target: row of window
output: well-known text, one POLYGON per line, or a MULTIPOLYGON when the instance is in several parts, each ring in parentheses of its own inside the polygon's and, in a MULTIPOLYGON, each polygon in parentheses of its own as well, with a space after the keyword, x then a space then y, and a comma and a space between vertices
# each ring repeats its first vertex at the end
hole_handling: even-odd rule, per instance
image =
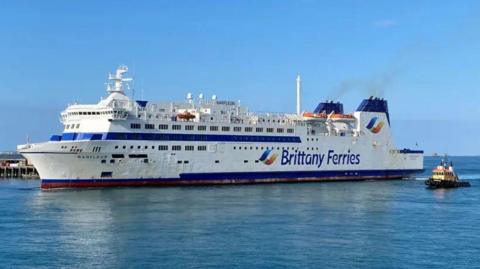
MULTIPOLYGON (((253 132, 254 128, 256 132, 264 132, 264 128, 267 133, 273 133, 275 130, 275 128, 271 128, 255 127, 257 128, 249 127, 244 127, 244 132, 253 132)), ((276 133, 294 133, 294 128, 287 128, 286 130, 283 128, 276 128, 276 133)), ((137 123, 131 123, 131 129, 141 129, 141 124, 137 123)), ((160 124, 158 128, 161 130, 168 130, 170 125, 166 124, 160 124)), ((206 131, 208 126, 203 125, 197 126, 197 131, 206 131)), ((185 130, 190 131, 194 131, 195 127, 194 125, 185 125, 185 130)), ((145 124, 144 129, 155 129, 155 124, 145 124)), ((172 130, 182 130, 182 125, 171 125, 172 130)), ((209 131, 219 131, 220 129, 219 126, 209 126, 209 131)), ((220 131, 228 132, 232 129, 228 126, 222 126, 220 131)), ((243 127, 236 126, 232 128, 234 132, 241 132, 243 127)))
MULTIPOLYGON (((111 177, 111 173, 113 172, 102 172, 101 178, 102 177, 111 177)), ((179 160, 178 159, 177 164, 189 164, 189 160, 179 160)), ((116 163, 115 159, 110 159, 109 163, 112 164, 116 163)), ((106 164, 107 162, 107 160, 106 159, 102 159, 101 162, 102 164, 106 164)), ((149 163, 149 161, 148 159, 144 159, 143 162, 145 163, 149 163)), ((219 160, 216 160, 213 162, 217 164, 221 162, 219 160)), ((246 163, 249 163, 249 160, 245 160, 242 162, 246 163)), ((255 163, 259 163, 259 160, 254 160, 255 163)))
MULTIPOLYGON (((272 147, 274 146, 268 147, 263 147, 255 146, 257 147, 249 146, 250 147, 244 146, 234 146, 233 149, 236 150, 266 150, 270 149, 273 150, 298 150, 301 148, 297 147, 272 147)), ((195 150, 195 146, 191 145, 186 145, 183 147, 185 151, 193 151, 195 150)), ((157 148, 160 151, 165 151, 169 150, 169 146, 167 145, 159 145, 157 148)), ((171 148, 172 151, 180 151, 182 150, 182 146, 180 145, 172 145, 171 148)), ((207 150, 207 146, 205 145, 201 145, 197 146, 197 151, 205 151, 207 150)), ((147 146, 141 147, 143 146, 138 146, 135 148, 140 149, 147 149, 151 148, 153 151, 157 147, 153 146, 147 146)), ((319 150, 319 147, 307 147, 306 149, 307 151, 312 150, 319 150)), ((129 149, 134 149, 135 147, 130 145, 129 149)), ((119 146, 115 146, 115 149, 119 149, 121 147, 119 146)), ((122 146, 123 149, 127 149, 126 145, 122 146)))
MULTIPOLYGON (((236 147, 235 145, 233 148, 235 150, 255 150, 265 150, 263 149, 269 150, 267 149, 276 150, 298 150, 301 148, 297 147, 257 147, 259 146, 254 147, 252 146, 248 147, 244 146, 245 147, 240 146, 236 147)), ((319 150, 319 147, 307 147, 306 149, 307 151, 314 150, 319 150)))
POLYGON ((68 115, 106 115, 113 114, 113 111, 90 111, 86 112, 69 112, 68 115))
MULTIPOLYGON (((193 151, 195 150, 195 146, 191 145, 187 145, 183 147, 185 151, 193 151)), ((169 148, 169 146, 167 145, 160 145, 156 148, 161 151, 167 151, 169 148)), ((180 151, 182 148, 182 146, 180 145, 175 145, 171 146, 171 148, 172 151, 180 151)), ((205 151, 207 150, 207 146, 205 145, 201 145, 197 146, 197 148, 198 151, 205 151)), ((137 146, 136 148, 138 149, 142 149, 142 147, 143 146, 137 146)), ((127 146, 125 145, 121 147, 124 149, 127 149, 127 146)), ((143 148, 145 149, 149 149, 149 146, 144 146, 143 148)), ((135 147, 133 145, 128 148, 133 149, 135 148, 135 147)), ((115 146, 115 149, 119 149, 119 146, 115 146)), ((151 146, 151 149, 155 149, 155 146, 151 146)))
POLYGON ((65 129, 78 129, 80 128, 80 124, 67 124, 66 126, 65 124, 65 129))
MULTIPOLYGON (((300 143, 301 141, 299 137, 289 136, 277 136, 255 135, 236 135, 224 134, 220 135, 206 134, 187 134, 183 133, 179 134, 153 133, 107 133, 105 138, 100 136, 99 139, 84 138, 84 139, 97 140, 138 140, 161 141, 194 141, 239 142, 273 142, 296 143, 300 143)), ((60 140, 74 140, 78 138, 73 134, 65 133, 60 140)), ((85 137, 84 133, 81 137, 85 137)))
MULTIPOLYGON (((178 159, 177 164, 189 164, 189 160, 179 160, 178 159)), ((111 164, 115 164, 116 162, 116 160, 114 159, 110 159, 109 162, 111 164)), ((101 162, 102 164, 106 164, 107 162, 107 160, 106 159, 102 159, 101 162)), ((220 163, 220 160, 214 160, 215 165, 216 164, 220 163)), ((145 163, 149 163, 149 161, 148 159, 144 159, 143 162, 145 163)), ((246 163, 249 163, 249 160, 245 160, 242 162, 246 163)), ((259 163, 259 160, 254 160, 255 163, 259 163)), ((103 174, 102 172, 102 176, 103 178, 103 174)))
POLYGON ((442 175, 453 176, 453 173, 448 171, 444 172, 434 172, 433 175, 444 176, 442 175))

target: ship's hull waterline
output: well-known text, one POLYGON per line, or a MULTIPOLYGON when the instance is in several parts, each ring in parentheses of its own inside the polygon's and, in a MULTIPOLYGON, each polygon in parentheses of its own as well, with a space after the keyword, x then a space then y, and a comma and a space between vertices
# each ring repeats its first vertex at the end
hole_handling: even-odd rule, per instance
POLYGON ((84 188, 107 187, 167 186, 185 186, 208 185, 257 184, 280 183, 322 182, 354 181, 375 180, 402 179, 411 177, 419 173, 423 172, 423 170, 386 170, 382 171, 330 171, 323 176, 297 177, 288 174, 268 175, 268 176, 256 173, 245 173, 241 175, 212 174, 190 175, 184 175, 180 178, 173 178, 171 179, 163 178, 110 179, 74 179, 70 180, 62 179, 43 179, 41 185, 42 189, 67 188, 84 188), (356 176, 350 175, 344 176, 349 173, 357 174, 356 176))

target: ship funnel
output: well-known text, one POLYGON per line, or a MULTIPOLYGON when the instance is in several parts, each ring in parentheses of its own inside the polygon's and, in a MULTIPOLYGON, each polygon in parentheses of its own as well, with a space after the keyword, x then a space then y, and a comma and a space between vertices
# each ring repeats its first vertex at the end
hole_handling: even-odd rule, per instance
POLYGON ((387 117, 388 122, 390 123, 388 108, 388 104, 386 100, 379 98, 371 96, 367 99, 364 99, 359 106, 356 111, 363 112, 372 112, 385 113, 387 117))
POLYGON ((343 108, 343 104, 339 102, 333 103, 335 102, 331 101, 327 100, 327 101, 319 103, 317 107, 315 108, 314 113, 319 113, 332 114, 330 113, 337 114, 343 114, 344 112, 343 108))

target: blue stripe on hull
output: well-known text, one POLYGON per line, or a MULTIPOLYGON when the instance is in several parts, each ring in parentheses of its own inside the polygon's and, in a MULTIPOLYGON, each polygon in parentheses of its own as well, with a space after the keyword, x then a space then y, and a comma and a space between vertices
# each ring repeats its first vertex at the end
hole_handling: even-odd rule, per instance
POLYGON ((189 173, 181 174, 179 178, 148 178, 124 179, 43 179, 41 184, 43 188, 64 188, 87 187, 104 187, 127 186, 144 186, 167 185, 191 185, 214 184, 239 184, 262 183, 285 182, 331 181, 350 180, 381 179, 406 178, 424 171, 420 170, 370 170, 348 171, 298 171, 276 172, 249 172, 227 173, 189 173))
POLYGON ((178 141, 201 142, 254 142, 277 143, 301 143, 301 138, 297 136, 284 135, 280 136, 276 135, 255 135, 221 134, 206 134, 166 133, 143 133, 121 132, 109 132, 105 133, 63 133, 61 136, 57 135, 53 135, 49 141, 65 141, 90 140, 122 140, 145 141, 178 141))

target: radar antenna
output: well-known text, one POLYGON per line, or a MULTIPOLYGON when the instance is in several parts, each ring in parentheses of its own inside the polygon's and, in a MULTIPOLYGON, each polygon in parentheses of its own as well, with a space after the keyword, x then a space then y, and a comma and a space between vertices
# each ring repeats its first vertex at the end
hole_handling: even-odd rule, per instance
POLYGON ((128 71, 128 67, 124 65, 120 65, 117 69, 114 75, 110 74, 109 75, 108 79, 114 82, 113 83, 108 83, 107 87, 107 91, 109 94, 114 93, 119 93, 124 94, 123 83, 126 82, 134 80, 131 78, 124 78, 123 75, 128 71))

